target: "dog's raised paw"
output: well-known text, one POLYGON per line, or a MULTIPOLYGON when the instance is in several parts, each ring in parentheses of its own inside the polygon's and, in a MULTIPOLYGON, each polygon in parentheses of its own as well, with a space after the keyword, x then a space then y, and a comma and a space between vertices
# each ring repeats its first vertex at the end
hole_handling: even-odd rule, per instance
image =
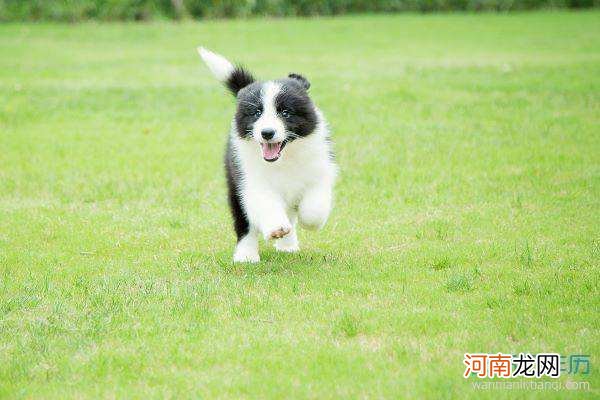
POLYGON ((279 239, 285 236, 291 232, 291 228, 289 227, 279 227, 269 233, 269 238, 272 239, 279 239))

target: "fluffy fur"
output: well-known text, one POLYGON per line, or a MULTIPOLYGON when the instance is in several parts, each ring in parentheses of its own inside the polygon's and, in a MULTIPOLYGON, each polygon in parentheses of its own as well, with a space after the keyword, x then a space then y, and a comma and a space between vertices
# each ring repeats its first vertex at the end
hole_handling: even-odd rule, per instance
POLYGON ((203 48, 199 48, 200 55, 211 71, 237 98, 237 108, 232 122, 225 155, 225 165, 228 188, 228 198, 238 242, 234 254, 234 262, 259 262, 258 243, 259 236, 263 236, 265 240, 275 239, 275 248, 280 251, 293 252, 300 250, 296 232, 297 222, 309 229, 320 229, 325 224, 332 208, 333 190, 337 169, 333 159, 328 127, 322 113, 314 104, 308 94, 310 84, 306 78, 298 74, 291 74, 282 79, 259 82, 244 68, 235 66, 223 57, 203 48))

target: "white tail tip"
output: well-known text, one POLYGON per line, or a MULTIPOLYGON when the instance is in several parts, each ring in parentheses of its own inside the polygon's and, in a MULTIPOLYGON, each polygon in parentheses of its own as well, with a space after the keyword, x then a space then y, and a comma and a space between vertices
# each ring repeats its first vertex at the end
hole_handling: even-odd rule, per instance
POLYGON ((201 57, 213 74, 218 80, 223 82, 226 81, 234 70, 234 65, 222 56, 218 54, 214 53, 209 50, 205 48, 200 46, 197 49, 201 57))

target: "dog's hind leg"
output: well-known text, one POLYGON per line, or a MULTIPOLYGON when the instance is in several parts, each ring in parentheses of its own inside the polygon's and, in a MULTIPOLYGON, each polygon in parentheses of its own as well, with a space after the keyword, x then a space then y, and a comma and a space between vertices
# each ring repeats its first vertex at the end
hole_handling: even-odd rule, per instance
POLYGON ((332 187, 326 184, 322 184, 314 187, 307 191, 304 196, 299 205, 299 217, 301 225, 308 229, 314 230, 322 228, 326 222, 330 213, 332 205, 332 187))

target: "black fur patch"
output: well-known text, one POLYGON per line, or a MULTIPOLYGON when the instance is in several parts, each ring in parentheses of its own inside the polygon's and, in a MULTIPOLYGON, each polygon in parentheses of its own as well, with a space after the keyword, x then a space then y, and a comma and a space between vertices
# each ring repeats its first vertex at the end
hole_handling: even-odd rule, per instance
POLYGON ((259 117, 257 113, 262 112, 263 108, 261 93, 261 89, 262 85, 259 83, 252 83, 238 93, 238 105, 235 116, 236 128, 240 137, 244 138, 251 137, 253 125, 259 117))
POLYGON ((307 92, 303 81, 296 78, 281 80, 282 85, 282 89, 279 94, 275 97, 275 105, 278 113, 281 115, 287 130, 296 135, 288 136, 287 141, 290 142, 294 140, 298 137, 303 137, 312 133, 316 127, 317 123, 317 117, 314 106, 307 92))
POLYGON ((228 191, 228 201, 238 242, 249 232, 249 222, 242 206, 239 191, 239 181, 241 173, 232 153, 231 139, 228 139, 225 157, 225 166, 228 191))
POLYGON ((299 74, 294 73, 290 73, 288 76, 289 78, 294 79, 300 82, 304 89, 307 90, 310 88, 310 82, 303 76, 299 74))
POLYGON ((227 87, 233 94, 237 96, 238 92, 245 87, 249 85, 255 81, 254 77, 246 70, 242 66, 237 66, 231 74, 225 83, 227 87))

